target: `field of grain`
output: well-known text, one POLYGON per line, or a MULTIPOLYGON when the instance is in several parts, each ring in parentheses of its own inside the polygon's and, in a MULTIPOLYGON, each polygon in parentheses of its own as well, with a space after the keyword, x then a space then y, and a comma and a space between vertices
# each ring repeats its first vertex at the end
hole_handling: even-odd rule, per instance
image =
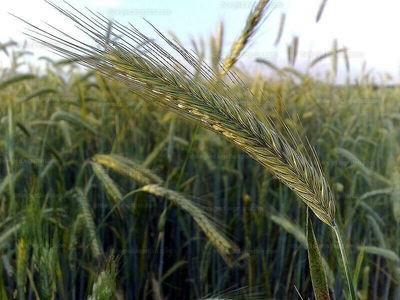
MULTIPOLYGON (((107 28, 107 22, 102 23, 104 32, 91 36, 103 47, 103 51, 83 47, 69 53, 49 42, 45 35, 32 34, 53 49, 71 59, 56 61, 45 59, 44 69, 26 62, 27 50, 11 42, 0 44, 0 51, 10 59, 12 67, 0 69, 1 144, 0 195, 0 299, 328 299, 400 299, 400 87, 377 87, 369 75, 361 77, 356 85, 327 83, 290 68, 278 68, 267 61, 259 60, 268 69, 275 69, 276 76, 269 77, 234 68, 238 53, 257 28, 266 1, 259 1, 228 59, 221 58, 222 29, 211 39, 208 46, 198 46, 198 57, 186 52, 170 41, 170 47, 180 52, 185 64, 168 57, 162 48, 137 32, 129 32, 122 27, 107 28), (140 47, 126 48, 113 39, 112 30, 135 38, 140 47), (327 296, 317 276, 326 272, 327 296), (212 49, 212 61, 203 61, 204 54, 212 49), (82 62, 88 69, 78 69, 76 62, 82 62)), ((334 48, 331 54, 321 59, 332 60, 334 75, 336 63, 346 55, 334 48)), ((295 42, 288 58, 295 59, 295 42)))

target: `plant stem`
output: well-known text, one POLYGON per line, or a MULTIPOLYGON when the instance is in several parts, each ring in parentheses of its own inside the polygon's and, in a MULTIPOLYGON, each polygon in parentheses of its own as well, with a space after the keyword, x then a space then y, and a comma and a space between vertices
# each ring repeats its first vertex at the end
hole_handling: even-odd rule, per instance
POLYGON ((344 267, 345 270, 347 283, 350 294, 350 299, 355 300, 357 299, 355 293, 353 284, 351 278, 349 265, 348 260, 344 246, 343 240, 340 233, 339 229, 334 219, 331 223, 333 229, 336 235, 339 246, 340 251, 344 267))

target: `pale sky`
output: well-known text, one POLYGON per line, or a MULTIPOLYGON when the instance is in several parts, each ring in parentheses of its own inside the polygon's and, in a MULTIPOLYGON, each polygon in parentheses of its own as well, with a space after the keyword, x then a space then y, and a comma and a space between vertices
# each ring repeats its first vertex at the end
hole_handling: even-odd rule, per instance
MULTIPOLYGON (((317 24, 315 20, 321 0, 274 0, 272 4, 273 9, 252 41, 251 45, 239 62, 243 66, 253 65, 256 58, 264 58, 282 67, 288 66, 287 47, 295 36, 299 36, 299 48, 295 68, 305 71, 309 62, 320 54, 332 50, 333 39, 337 39, 339 48, 346 46, 349 52, 352 79, 359 77, 362 64, 366 61, 367 71, 372 70, 379 84, 380 74, 387 73, 392 75, 395 83, 400 83, 400 44, 396 34, 400 28, 400 2, 385 0, 379 2, 355 0, 328 0, 321 19, 317 24), (283 12, 287 13, 284 33, 278 46, 273 45, 278 32, 280 17, 283 12)), ((190 40, 203 38, 207 44, 211 35, 215 35, 219 21, 224 21, 225 29, 224 53, 228 53, 232 43, 239 34, 252 7, 254 1, 219 1, 211 0, 195 1, 171 0, 167 1, 157 0, 142 1, 126 0, 68 0, 70 4, 82 11, 87 7, 96 12, 100 12, 105 16, 125 24, 129 22, 149 36, 158 37, 143 19, 144 17, 163 33, 173 32, 187 48, 191 48, 190 40)), ((0 10, 0 42, 4 43, 11 38, 21 42, 26 38, 20 33, 28 27, 7 13, 13 13, 42 28, 46 28, 43 22, 47 22, 70 33, 75 33, 73 22, 63 17, 43 0, 13 0, 2 3, 0 10)), ((318 73, 325 79, 325 72, 331 68, 330 58, 311 69, 313 74, 318 73)), ((40 55, 53 56, 48 50, 29 42, 28 49, 40 55)), ((339 55, 339 77, 344 79, 345 69, 343 57, 339 55)), ((8 62, 4 54, 0 52, 0 67, 6 67, 8 62)), ((64 2, 57 0, 53 1, 61 7, 68 8, 64 2)), ((269 68, 258 64, 256 68, 269 68)))

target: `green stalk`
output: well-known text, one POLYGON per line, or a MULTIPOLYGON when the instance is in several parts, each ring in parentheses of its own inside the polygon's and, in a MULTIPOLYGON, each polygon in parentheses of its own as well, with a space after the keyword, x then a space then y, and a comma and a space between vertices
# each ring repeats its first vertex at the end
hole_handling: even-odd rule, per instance
POLYGON ((338 227, 335 221, 336 220, 333 220, 331 225, 336 235, 343 263, 345 271, 347 284, 350 294, 350 299, 355 300, 357 299, 356 296, 351 278, 349 265, 348 260, 344 246, 343 240, 338 227))

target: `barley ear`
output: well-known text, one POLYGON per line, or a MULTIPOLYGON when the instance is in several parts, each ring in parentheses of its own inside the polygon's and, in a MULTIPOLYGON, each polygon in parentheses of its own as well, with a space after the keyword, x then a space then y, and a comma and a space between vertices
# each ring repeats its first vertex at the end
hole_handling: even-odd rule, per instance
POLYGON ((191 215, 195 221, 210 241, 217 249, 219 253, 228 265, 232 265, 230 257, 233 253, 238 251, 239 249, 234 243, 230 241, 218 230, 214 224, 201 209, 190 200, 180 193, 173 191, 163 187, 156 184, 142 186, 142 190, 151 194, 168 199, 183 210, 191 215))
MULTIPOLYGON (((74 15, 53 4, 55 8, 75 21, 80 29, 104 49, 100 49, 78 41, 69 36, 62 38, 35 27, 31 36, 35 40, 49 47, 62 55, 78 61, 83 65, 101 72, 113 80, 117 80, 133 92, 144 97, 144 98, 181 115, 218 134, 248 154, 291 189, 305 202, 322 221, 331 226, 335 218, 334 198, 315 154, 311 157, 297 150, 295 134, 289 131, 291 143, 277 130, 277 125, 270 118, 263 122, 258 118, 256 113, 247 107, 226 83, 220 81, 223 91, 214 91, 189 76, 193 74, 181 62, 151 39, 135 28, 129 28, 118 23, 109 23, 106 19, 95 14, 91 19, 84 14, 74 15), (112 30, 106 35, 100 33, 104 28, 108 28, 112 26, 112 30), (117 40, 120 35, 130 37, 121 41, 117 40), (181 74, 183 70, 187 71, 186 75, 181 74), (111 41, 109 35, 113 37, 111 41)), ((187 64, 198 70, 212 87, 217 77, 208 67, 200 63, 190 52, 171 41, 153 27, 160 37, 172 48, 180 54, 187 64)), ((142 184, 158 183, 139 170, 128 171, 127 164, 113 156, 96 156, 96 162, 124 173, 138 181, 142 179, 142 184)), ((246 95, 251 103, 251 95, 246 95)))
POLYGON ((278 45, 280 41, 283 34, 286 17, 286 14, 284 13, 282 13, 280 21, 280 25, 277 36, 275 43, 275 46, 278 45))
MULTIPOLYGON (((144 185, 153 183, 162 184, 163 180, 149 169, 140 164, 137 163, 122 156, 116 155, 97 154, 92 157, 92 161, 100 164, 111 169, 120 174, 129 177, 134 180, 144 185)), ((108 185, 109 189, 110 187, 109 183, 108 185)))
POLYGON ((327 0, 322 0, 321 4, 320 4, 316 18, 316 22, 320 22, 319 21, 322 15, 324 9, 327 2, 327 0))
POLYGON ((114 202, 117 202, 122 199, 122 194, 116 184, 100 164, 93 162, 90 163, 90 164, 95 174, 98 179, 102 184, 107 192, 112 198, 114 202))
POLYGON ((239 37, 232 46, 230 53, 223 63, 223 70, 221 71, 221 75, 226 74, 229 69, 231 69, 238 59, 239 56, 252 37, 255 33, 260 24, 261 24, 268 9, 267 4, 271 1, 267 0, 260 0, 248 16, 246 24, 239 37))
POLYGON ((115 299, 116 285, 117 267, 115 259, 113 255, 107 259, 105 268, 100 273, 97 277, 95 282, 92 288, 92 294, 86 299, 91 300, 104 300, 115 299))
POLYGON ((46 299, 54 299, 57 290, 56 281, 56 271, 54 255, 54 247, 47 247, 43 245, 35 248, 35 254, 36 266, 38 270, 39 278, 40 294, 46 299))
POLYGON ((88 236, 93 256, 97 259, 101 259, 100 258, 103 254, 102 248, 96 232, 96 227, 93 219, 91 210, 89 205, 88 200, 81 189, 76 189, 76 198, 81 207, 82 212, 83 216, 84 222, 88 231, 88 236))
POLYGON ((23 291, 25 287, 27 278, 27 270, 29 259, 29 253, 30 247, 27 238, 23 236, 19 240, 17 244, 17 262, 16 266, 17 270, 17 287, 18 291, 23 291))

